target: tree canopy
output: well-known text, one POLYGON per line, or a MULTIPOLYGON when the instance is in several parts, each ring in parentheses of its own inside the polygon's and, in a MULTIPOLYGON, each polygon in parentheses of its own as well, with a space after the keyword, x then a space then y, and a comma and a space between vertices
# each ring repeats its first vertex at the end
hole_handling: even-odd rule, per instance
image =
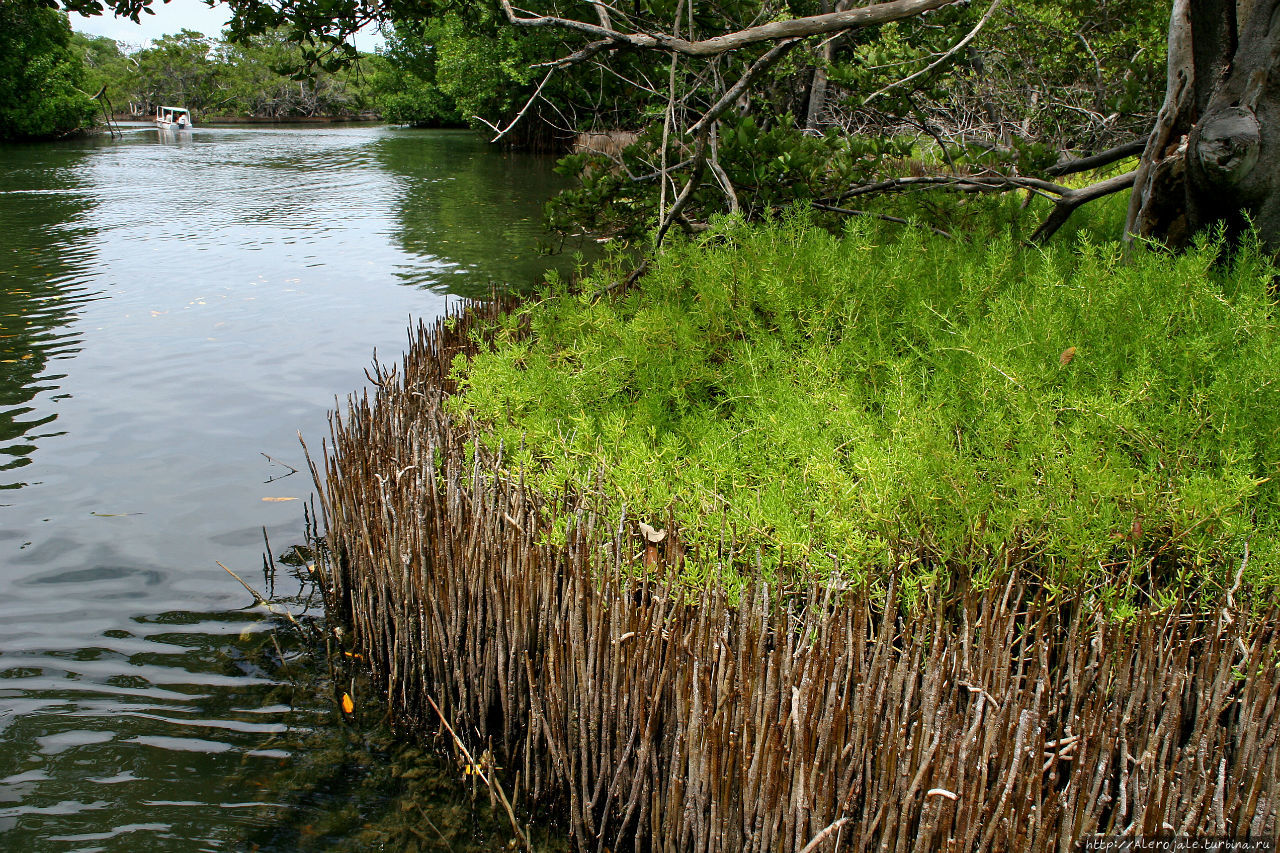
POLYGON ((90 95, 84 92, 85 70, 82 62, 71 48, 71 30, 66 16, 34 0, 6 0, 0 7, 0 140, 56 137, 78 130, 91 120, 95 107, 90 95))
POLYGON ((270 31, 240 43, 208 38, 200 33, 186 30, 157 39, 150 46, 125 54, 113 40, 73 34, 72 47, 82 61, 94 92, 105 85, 113 105, 136 115, 151 114, 159 104, 183 105, 199 116, 214 115, 282 119, 317 116, 346 116, 360 114, 374 107, 378 89, 374 81, 383 65, 376 56, 366 55, 363 69, 340 69, 333 73, 315 69, 304 75, 292 75, 286 70, 299 63, 299 47, 282 31, 270 31))

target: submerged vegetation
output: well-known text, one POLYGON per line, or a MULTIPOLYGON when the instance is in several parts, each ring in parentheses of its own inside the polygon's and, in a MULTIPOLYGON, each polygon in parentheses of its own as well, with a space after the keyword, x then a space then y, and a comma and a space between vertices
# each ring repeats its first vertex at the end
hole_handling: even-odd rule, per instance
MULTIPOLYGON (((468 773, 456 751, 447 757, 443 732, 414 739, 390 724, 386 700, 372 687, 360 654, 347 650, 346 635, 321 613, 314 612, 319 601, 312 552, 305 546, 293 546, 279 556, 280 566, 264 557, 262 594, 248 587, 264 612, 260 628, 248 630, 225 652, 227 675, 251 673, 275 685, 263 704, 290 709, 284 726, 243 757, 243 769, 235 777, 248 794, 244 805, 252 812, 234 849, 296 853, 307 851, 464 851, 468 853, 511 850, 512 831, 508 820, 475 773, 468 773), (276 593, 277 579, 282 587, 298 585, 293 595, 276 593), (276 758, 275 766, 263 772, 269 758, 276 758)), ((540 827, 535 836, 539 851, 567 850, 564 836, 540 827)))
POLYGON ((691 571, 729 534, 743 546, 746 567, 761 548, 769 559, 867 582, 905 568, 921 584, 945 586, 948 576, 1018 564, 1053 589, 1087 589, 1118 604, 1217 595, 1231 584, 1249 545, 1247 581, 1274 591, 1280 584, 1280 421, 1280 327, 1274 313, 1273 266, 1248 250, 1220 267, 1213 242, 1179 257, 1149 251, 1121 264, 1118 246, 1080 234, 1077 244, 1032 251, 1008 239, 954 243, 917 229, 890 232, 858 222, 834 237, 797 214, 758 228, 732 222, 668 249, 637 288, 620 298, 599 297, 611 273, 601 270, 575 293, 558 286, 502 318, 476 354, 453 365, 461 389, 450 409, 471 421, 490 452, 504 446, 504 469, 547 495, 595 484, 612 506, 657 527, 676 517, 683 528, 691 571))

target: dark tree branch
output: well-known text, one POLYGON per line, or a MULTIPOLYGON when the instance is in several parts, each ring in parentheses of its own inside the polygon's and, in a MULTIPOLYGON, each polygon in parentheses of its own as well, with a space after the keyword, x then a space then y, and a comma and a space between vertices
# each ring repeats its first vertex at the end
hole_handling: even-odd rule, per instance
POLYGON ((1043 244, 1060 228, 1079 207, 1089 202, 1132 187, 1136 176, 1136 171, 1129 172, 1079 189, 1070 190, 1054 202, 1054 209, 1046 219, 1030 237, 1031 242, 1043 244))
POLYGON ((1045 170, 1046 174, 1054 177, 1058 177, 1101 168, 1127 158, 1139 156, 1143 151, 1146 145, 1146 139, 1138 139, 1090 156, 1068 160, 1057 164, 1045 170))

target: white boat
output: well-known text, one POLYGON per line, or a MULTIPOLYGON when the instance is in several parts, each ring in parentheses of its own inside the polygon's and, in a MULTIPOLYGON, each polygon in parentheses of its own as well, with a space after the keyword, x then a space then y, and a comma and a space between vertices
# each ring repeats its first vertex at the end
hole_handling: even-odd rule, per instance
POLYGON ((183 108, 159 106, 156 112, 156 123, 159 128, 178 131, 189 130, 193 124, 189 110, 183 108))

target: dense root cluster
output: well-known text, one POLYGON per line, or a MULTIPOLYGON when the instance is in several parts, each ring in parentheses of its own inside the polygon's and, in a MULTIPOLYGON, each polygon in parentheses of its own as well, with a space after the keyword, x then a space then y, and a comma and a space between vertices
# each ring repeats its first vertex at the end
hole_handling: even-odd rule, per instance
MULTIPOLYGON (((1280 613, 1172 606, 1118 622, 1082 599, 1052 601, 1016 570, 981 585, 964 581, 928 607, 902 607, 892 578, 879 591, 846 589, 803 567, 764 573, 737 593, 690 579, 674 523, 661 543, 596 494, 539 496, 468 442, 469 430, 444 411, 451 362, 498 306, 479 306, 418 332, 401 371, 378 373, 379 390, 334 417, 332 441, 319 472, 329 549, 325 579, 403 726, 425 732, 438 727, 432 697, 475 753, 490 748, 521 806, 559 815, 582 850, 814 851, 823 850, 1069 850, 1074 840, 1096 833, 1277 837, 1280 820, 1280 613)), ((723 555, 742 555, 741 543, 724 542, 723 555)))

